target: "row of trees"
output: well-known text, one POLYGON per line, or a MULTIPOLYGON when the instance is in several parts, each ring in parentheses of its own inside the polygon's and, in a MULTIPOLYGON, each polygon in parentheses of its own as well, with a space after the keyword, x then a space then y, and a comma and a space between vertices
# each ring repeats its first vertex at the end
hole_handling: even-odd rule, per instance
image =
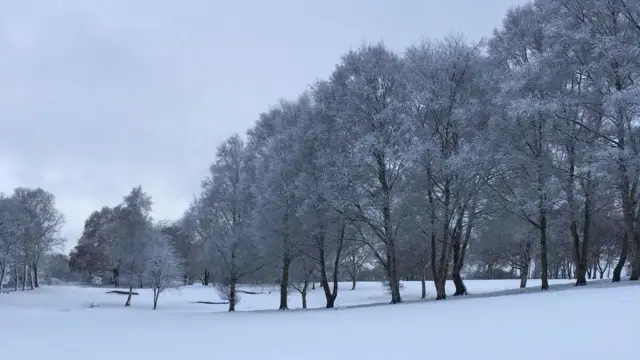
MULTIPOLYGON (((319 81, 294 101, 282 101, 261 115, 244 139, 236 134, 222 144, 199 195, 182 218, 162 229, 185 263, 185 280, 202 274, 203 282, 214 281, 235 310, 238 283, 276 281, 280 284, 280 309, 288 309, 287 296, 292 286, 305 297, 309 284, 319 280, 329 308, 335 304, 341 271, 354 272, 372 261, 382 271, 393 303, 401 303, 400 278, 422 279, 424 297, 427 279, 433 280, 438 299, 446 299, 445 285, 448 278, 454 281, 457 296, 468 293, 462 277, 470 262, 483 265, 488 277, 497 269, 509 268, 520 275, 522 287, 531 274, 540 275, 543 291, 549 287, 549 277, 576 277, 576 285, 585 285, 588 277, 615 263, 613 279, 619 282, 624 265, 629 263, 631 281, 640 277, 640 116, 640 3, 628 0, 538 0, 510 11, 492 38, 476 45, 457 37, 422 42, 397 55, 382 44, 367 45, 345 54, 327 81, 319 81)), ((132 287, 144 258, 136 227, 121 225, 123 244, 100 241, 87 229, 71 259, 110 253, 102 263, 88 261, 81 269, 88 273, 111 268, 115 282, 124 270, 132 287)), ((87 221, 103 226, 113 209, 103 209, 87 221)))

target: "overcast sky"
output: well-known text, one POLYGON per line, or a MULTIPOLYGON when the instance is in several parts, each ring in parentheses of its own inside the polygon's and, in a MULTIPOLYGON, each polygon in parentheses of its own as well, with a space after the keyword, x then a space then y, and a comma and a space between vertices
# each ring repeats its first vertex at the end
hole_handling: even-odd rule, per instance
POLYGON ((90 212, 104 205, 115 206, 132 187, 140 184, 154 199, 154 218, 163 219, 180 217, 206 175, 218 144, 234 132, 245 133, 260 113, 283 97, 292 99, 318 78, 327 78, 343 53, 366 42, 384 41, 390 48, 399 51, 422 37, 439 38, 451 33, 461 33, 474 41, 491 34, 509 7, 526 0, 267 0, 242 1, 192 0, 5 0, 0 3, 0 192, 10 193, 17 186, 41 187, 54 193, 67 221, 62 234, 70 239, 67 250, 74 245, 90 212))

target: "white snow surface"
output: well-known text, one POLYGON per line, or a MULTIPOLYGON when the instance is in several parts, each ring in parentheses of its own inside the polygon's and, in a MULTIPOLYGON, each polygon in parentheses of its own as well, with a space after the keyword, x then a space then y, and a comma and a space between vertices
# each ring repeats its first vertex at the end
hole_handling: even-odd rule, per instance
MULTIPOLYGON (((151 310, 153 297, 148 289, 138 289, 131 308, 124 308, 125 296, 105 293, 112 289, 69 286, 44 287, 31 291, 0 295, 0 359, 68 360, 189 359, 214 358, 300 360, 330 359, 387 360, 421 358, 546 360, 632 358, 637 337, 631 327, 640 322, 640 286, 595 286, 563 291, 559 288, 544 292, 534 291, 515 296, 466 297, 458 301, 419 301, 420 283, 405 281, 403 291, 404 305, 356 306, 389 302, 389 297, 379 283, 359 283, 356 290, 351 292, 349 284, 341 284, 337 302, 338 310, 296 311, 250 311, 277 309, 279 295, 276 287, 243 287, 244 290, 267 293, 254 295, 243 294, 237 313, 227 313, 227 305, 193 304, 194 301, 220 301, 213 287, 191 286, 162 294, 156 311, 151 310)), ((512 280, 466 281, 470 294, 480 294, 517 288, 519 282, 512 280)), ((320 288, 308 294, 309 307, 324 307, 324 297, 320 288)), ((300 294, 292 292, 288 302, 291 308, 300 308, 300 294)), ((528 286, 539 287, 539 281, 532 280, 528 286)), ((433 285, 429 282, 428 289, 433 294, 433 285)))

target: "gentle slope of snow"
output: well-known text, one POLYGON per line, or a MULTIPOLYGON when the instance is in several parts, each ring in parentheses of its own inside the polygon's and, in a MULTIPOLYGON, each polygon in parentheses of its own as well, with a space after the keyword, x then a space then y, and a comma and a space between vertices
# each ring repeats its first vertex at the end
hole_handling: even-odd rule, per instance
MULTIPOLYGON (((511 360, 632 358, 637 338, 629 328, 640 320, 638 309, 640 286, 608 286, 500 297, 472 298, 461 301, 428 302, 330 311, 199 313, 214 310, 215 305, 180 305, 178 299, 213 291, 209 288, 189 288, 166 297, 155 312, 143 306, 145 296, 135 299, 137 307, 127 309, 121 306, 125 298, 111 295, 116 301, 102 304, 96 308, 69 306, 87 301, 83 296, 92 292, 96 297, 104 293, 104 289, 60 287, 43 288, 30 293, 4 295, 0 297, 0 312, 2 359, 89 359, 94 360, 113 359, 192 359, 215 358, 299 360, 334 359, 398 359, 431 358, 511 360)), ((358 293, 364 296, 372 284, 366 284, 358 293)), ((384 299, 384 293, 378 287, 378 295, 384 299)), ((485 288, 497 287, 489 282, 485 288)))

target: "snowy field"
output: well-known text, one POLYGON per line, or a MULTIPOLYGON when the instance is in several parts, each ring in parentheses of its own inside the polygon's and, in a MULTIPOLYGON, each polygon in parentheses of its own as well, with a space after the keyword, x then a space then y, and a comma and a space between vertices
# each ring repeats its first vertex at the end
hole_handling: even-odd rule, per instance
MULTIPOLYGON (((152 296, 145 290, 137 290, 141 294, 134 297, 132 308, 123 308, 125 296, 106 294, 109 289, 66 286, 52 286, 22 293, 0 295, 0 355, 2 359, 91 359, 195 359, 208 358, 325 360, 328 356, 333 359, 403 359, 429 357, 464 359, 586 359, 630 358, 632 346, 637 340, 629 326, 639 321, 640 286, 611 286, 607 283, 594 284, 590 287, 560 291, 570 287, 559 285, 544 293, 537 291, 516 296, 469 297, 461 301, 419 302, 420 283, 404 283, 403 297, 411 303, 397 305, 345 308, 353 306, 388 302, 388 297, 379 283, 360 283, 354 292, 345 283, 336 303, 343 311, 326 310, 281 312, 275 311, 246 312, 248 310, 266 310, 278 308, 278 295, 276 289, 253 287, 251 291, 274 291, 270 294, 244 295, 236 313, 226 313, 226 305, 193 304, 194 301, 220 301, 212 287, 191 286, 161 295, 158 311, 151 310, 152 296), (604 327, 616 332, 602 332, 604 327)), ((480 296, 517 287, 518 281, 468 281, 469 292, 480 296)), ((308 297, 310 307, 321 307, 325 304, 322 291, 316 288, 308 297)), ((300 296, 296 293, 289 297, 290 308, 300 307, 300 296)), ((540 282, 533 280, 529 285, 536 288, 540 282)))
MULTIPOLYGON (((30 291, 13 293, 0 298, 0 307, 17 307, 21 308, 66 311, 75 310, 97 306, 103 308, 118 308, 123 306, 126 300, 126 296, 110 294, 106 292, 116 289, 107 288, 65 286, 42 287, 34 292, 30 291)), ((203 313, 227 311, 228 305, 197 304, 198 301, 213 302, 222 302, 215 288, 193 285, 174 290, 168 290, 161 294, 157 311, 182 313, 187 312, 203 313)), ((351 283, 340 283, 338 296, 335 303, 336 307, 347 307, 374 304, 385 304, 391 301, 380 282, 359 282, 355 290, 351 290, 351 283)), ((240 290, 258 293, 254 294, 240 293, 240 302, 236 307, 236 311, 250 311, 279 309, 279 286, 241 286, 240 290)), ((465 282, 470 294, 482 294, 519 288, 519 280, 469 280, 465 282)), ((134 296, 132 303, 133 311, 152 309, 152 293, 150 289, 135 289, 139 296, 134 296)), ((415 301, 420 299, 421 287, 420 282, 403 282, 402 296, 404 301, 415 301)), ((325 297, 321 287, 309 291, 307 297, 307 308, 324 308, 326 303, 325 297)), ((302 307, 301 295, 292 288, 289 292, 288 303, 290 309, 297 309, 302 307)), ((427 298, 435 298, 435 290, 432 282, 427 282, 427 298)), ((529 280, 528 287, 538 288, 541 280, 529 280)), ((454 284, 450 280, 447 284, 448 295, 455 292, 454 284)), ((551 280, 549 284, 573 283, 573 280, 551 280)), ((120 291, 127 291, 121 287, 120 291)))

